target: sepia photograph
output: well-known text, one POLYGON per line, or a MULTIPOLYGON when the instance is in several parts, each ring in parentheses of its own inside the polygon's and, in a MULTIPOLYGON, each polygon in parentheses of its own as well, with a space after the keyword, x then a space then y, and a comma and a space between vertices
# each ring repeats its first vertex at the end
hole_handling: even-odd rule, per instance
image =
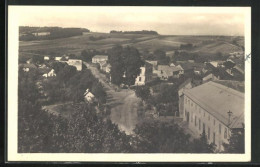
POLYGON ((251 70, 251 21, 250 7, 176 7, 78 6, 9 6, 8 49, 8 161, 134 161, 142 162, 155 161, 177 162, 198 161, 250 161, 251 137, 251 70))

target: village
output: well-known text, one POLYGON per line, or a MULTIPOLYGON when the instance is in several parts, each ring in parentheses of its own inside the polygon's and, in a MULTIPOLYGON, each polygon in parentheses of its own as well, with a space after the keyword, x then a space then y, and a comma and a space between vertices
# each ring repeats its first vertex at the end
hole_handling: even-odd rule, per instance
MULTIPOLYGON (((224 150, 223 143, 228 143, 233 131, 240 131, 244 129, 244 66, 243 64, 244 52, 232 52, 224 59, 203 61, 199 62, 193 59, 168 61, 162 63, 160 59, 145 59, 140 52, 140 64, 137 71, 130 76, 129 71, 125 70, 115 74, 115 70, 119 69, 114 59, 108 51, 103 54, 92 55, 90 60, 83 59, 80 55, 66 54, 58 56, 44 55, 39 56, 35 55, 19 65, 20 70, 24 73, 36 70, 39 77, 37 84, 38 89, 42 95, 42 100, 43 108, 53 114, 58 115, 64 115, 57 108, 65 109, 61 106, 76 104, 73 99, 80 103, 86 103, 93 106, 96 113, 111 120, 114 124, 118 125, 119 129, 129 135, 134 135, 134 127, 141 121, 152 121, 169 122, 173 121, 183 128, 186 134, 191 135, 194 139, 199 138, 202 133, 205 133, 208 143, 214 144, 219 152, 224 150), (71 81, 84 86, 80 87, 81 92, 74 93, 80 89, 75 89, 71 86, 70 94, 65 102, 59 99, 53 92, 56 91, 54 86, 50 85, 53 79, 62 76, 65 84, 64 85, 65 91, 71 81), (97 81, 88 87, 81 82, 80 78, 84 75, 84 71, 89 71, 97 81), (79 80, 70 81, 69 77, 75 77, 72 75, 77 75, 79 80), (123 82, 118 82, 114 79, 119 75, 123 82), (127 77, 134 78, 134 81, 127 81, 127 77), (102 85, 96 88, 95 85, 102 85)), ((130 49, 127 53, 135 52, 130 49)), ((89 82, 87 79, 83 82, 89 82)))

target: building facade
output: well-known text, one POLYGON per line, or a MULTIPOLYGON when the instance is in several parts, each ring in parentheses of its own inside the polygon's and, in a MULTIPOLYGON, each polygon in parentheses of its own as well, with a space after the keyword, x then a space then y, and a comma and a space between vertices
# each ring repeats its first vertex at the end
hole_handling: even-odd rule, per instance
POLYGON ((230 138, 232 129, 240 129, 244 128, 244 94, 235 90, 220 84, 211 81, 206 83, 188 90, 183 91, 184 96, 184 100, 183 105, 184 115, 183 120, 187 122, 190 130, 191 130, 199 137, 204 131, 207 137, 209 143, 214 143, 217 149, 221 151, 224 150, 223 143, 228 143, 228 139, 230 138))
POLYGON ((144 67, 140 67, 141 72, 140 73, 137 77, 135 81, 135 85, 137 86, 144 85, 147 83, 152 81, 153 79, 153 64, 149 63, 150 62, 145 62, 145 63, 144 67))
POLYGON ((77 71, 81 71, 82 69, 82 60, 76 59, 69 59, 67 62, 68 65, 76 67, 77 71))
POLYGON ((108 56, 106 55, 95 55, 92 59, 92 63, 98 63, 102 61, 108 61, 108 56))

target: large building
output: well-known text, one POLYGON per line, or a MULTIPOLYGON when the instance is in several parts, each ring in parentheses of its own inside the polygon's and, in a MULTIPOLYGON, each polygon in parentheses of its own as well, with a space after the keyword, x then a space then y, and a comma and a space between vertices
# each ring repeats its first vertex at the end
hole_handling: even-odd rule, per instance
POLYGON ((95 55, 92 59, 92 63, 98 63, 102 61, 108 61, 108 56, 106 55, 95 55))
POLYGON ((140 73, 137 77, 135 83, 135 85, 139 86, 141 85, 145 85, 147 83, 152 81, 153 79, 153 64, 149 63, 151 62, 146 61, 144 67, 140 67, 141 72, 140 73))
POLYGON ((223 143, 228 143, 228 140, 231 134, 231 130, 236 130, 244 128, 244 93, 235 90, 223 85, 211 81, 204 84, 198 86, 191 89, 186 89, 183 91, 184 97, 183 109, 184 113, 183 112, 184 119, 188 124, 189 129, 193 131, 198 137, 204 131, 207 136, 209 143, 213 143, 216 144, 218 150, 223 150, 223 143))

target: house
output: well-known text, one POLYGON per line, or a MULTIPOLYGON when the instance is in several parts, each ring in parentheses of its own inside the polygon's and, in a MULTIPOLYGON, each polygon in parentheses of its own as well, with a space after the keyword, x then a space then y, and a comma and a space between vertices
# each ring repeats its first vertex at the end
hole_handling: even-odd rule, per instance
POLYGON ((100 69, 105 72, 108 73, 110 73, 111 69, 111 65, 109 63, 105 62, 104 63, 100 63, 100 69))
POLYGON ((59 61, 63 58, 61 57, 55 57, 56 62, 57 61, 59 61))
POLYGON ((41 76, 45 77, 48 78, 48 77, 52 77, 56 76, 56 74, 54 70, 55 69, 49 69, 49 70, 41 76))
POLYGON ((205 83, 205 82, 219 80, 219 77, 215 76, 212 72, 208 71, 210 72, 205 73, 202 79, 202 82, 205 83))
POLYGON ((69 59, 67 62, 68 65, 76 67, 77 71, 81 71, 82 69, 82 60, 76 59, 69 59))
POLYGON ((205 132, 207 139, 209 143, 213 143, 217 146, 216 148, 221 151, 224 150, 223 143, 228 143, 228 140, 232 134, 232 130, 240 130, 244 128, 244 93, 238 91, 229 87, 211 81, 198 86, 191 89, 186 89, 183 91, 184 97, 183 109, 184 111, 184 121, 188 124, 188 128, 198 137, 199 137, 201 133, 205 132))
POLYGON ((212 67, 210 68, 214 68, 212 69, 220 67, 224 67, 223 63, 225 62, 223 61, 210 61, 212 62, 208 62, 208 65, 212 67))
POLYGON ((84 97, 86 102, 90 103, 94 102, 95 98, 95 97, 89 90, 88 88, 84 94, 84 97))
POLYGON ((179 78, 180 75, 184 74, 184 70, 183 69, 180 65, 176 66, 160 65, 158 65, 156 72, 158 76, 161 80, 167 80, 170 78, 168 77, 179 78))
POLYGON ((44 60, 46 61, 50 60, 50 57, 48 56, 44 56, 44 60))
POLYGON ((22 68, 22 69, 24 72, 28 72, 33 69, 37 69, 37 67, 33 64, 20 64, 19 67, 22 68))
POLYGON ((50 32, 36 32, 31 34, 35 35, 33 36, 46 36, 50 35, 50 32))
POLYGON ((106 55, 95 55, 92 59, 92 63, 99 63, 101 61, 108 61, 108 56, 106 55))
POLYGON ((32 58, 28 59, 26 62, 27 64, 31 64, 32 62, 32 58))
POLYGON ((141 72, 140 73, 136 78, 135 83, 135 85, 139 86, 140 85, 145 85, 147 83, 152 81, 153 79, 153 64, 152 64, 147 61, 146 60, 144 67, 140 67, 141 72))

